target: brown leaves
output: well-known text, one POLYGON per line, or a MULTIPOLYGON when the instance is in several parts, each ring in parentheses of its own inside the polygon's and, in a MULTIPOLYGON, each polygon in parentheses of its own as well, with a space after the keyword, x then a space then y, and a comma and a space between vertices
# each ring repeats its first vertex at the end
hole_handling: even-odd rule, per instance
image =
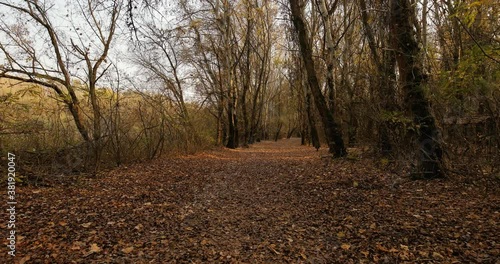
POLYGON ((87 222, 89 223, 84 223, 80 225, 85 228, 89 228, 92 224, 92 222, 87 222))
POLYGON ((134 227, 134 229, 136 229, 138 231, 142 231, 144 227, 140 222, 139 224, 134 227))
POLYGON ((350 244, 345 244, 345 243, 341 245, 341 248, 344 250, 348 250, 352 247, 351 246, 350 244))
POLYGON ((123 253, 127 254, 131 253, 134 249, 134 247, 132 246, 128 247, 127 247, 121 250, 123 253))
POLYGON ((102 250, 96 243, 92 243, 94 244, 91 244, 90 251, 92 253, 97 253, 101 251, 102 250))
POLYGON ((243 149, 214 151, 209 153, 161 160, 119 168, 110 172, 108 176, 86 181, 76 188, 57 186, 40 190, 27 186, 20 189, 25 196, 22 223, 22 258, 30 256, 26 263, 103 263, 182 262, 213 263, 229 262, 240 263, 296 263, 302 261, 314 263, 422 263, 432 261, 438 263, 475 263, 478 259, 486 263, 494 263, 494 257, 498 255, 498 225, 500 218, 496 204, 500 204, 499 193, 476 192, 474 188, 463 193, 463 186, 450 180, 443 182, 408 182, 396 189, 392 187, 392 178, 375 167, 370 160, 334 160, 325 165, 316 153, 292 140, 275 143, 265 142, 243 149))
POLYGON ((28 262, 31 258, 29 255, 27 256, 26 256, 20 259, 19 262, 16 263, 20 264, 24 264, 28 262))
POLYGON ((278 255, 281 255, 281 253, 276 250, 276 246, 275 244, 272 244, 268 245, 268 248, 274 253, 278 255))
POLYGON ((392 253, 397 253, 398 251, 397 249, 393 248, 391 248, 389 249, 379 244, 377 244, 376 247, 376 249, 383 252, 392 253))
POLYGON ((70 248, 71 250, 78 251, 82 249, 84 246, 85 248, 85 243, 78 241, 74 241, 70 248))
POLYGON ((443 260, 445 257, 439 253, 437 252, 433 252, 432 255, 433 258, 437 260, 443 260))
POLYGON ((85 253, 84 257, 87 257, 95 253, 98 253, 102 251, 102 250, 96 243, 92 243, 90 246, 89 250, 85 253))

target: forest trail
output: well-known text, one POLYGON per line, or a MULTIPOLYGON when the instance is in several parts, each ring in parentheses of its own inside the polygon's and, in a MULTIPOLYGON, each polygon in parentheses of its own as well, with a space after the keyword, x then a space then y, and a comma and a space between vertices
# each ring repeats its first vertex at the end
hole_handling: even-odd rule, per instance
MULTIPOLYGON (((28 186, 19 186, 17 231, 19 235, 16 262, 38 263, 323 263, 455 263, 498 263, 500 248, 499 209, 500 199, 498 184, 488 185, 449 180, 431 181, 402 181, 395 185, 395 179, 364 160, 353 161, 346 159, 331 161, 321 157, 325 152, 302 146, 296 138, 274 142, 260 142, 246 149, 208 151, 203 153, 175 158, 166 158, 112 170, 99 179, 87 179, 74 186, 62 185, 39 188, 28 186)), ((0 248, 0 259, 6 259, 6 245, 0 248)), ((8 217, 4 211, 2 219, 8 217)))

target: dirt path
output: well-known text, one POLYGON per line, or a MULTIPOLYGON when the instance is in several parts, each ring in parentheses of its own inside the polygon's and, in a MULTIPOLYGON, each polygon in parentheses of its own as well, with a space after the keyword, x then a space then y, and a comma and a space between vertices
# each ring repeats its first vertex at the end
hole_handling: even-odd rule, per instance
MULTIPOLYGON (((500 254, 499 225, 500 216, 498 184, 479 185, 450 180, 426 182, 395 182, 395 178, 375 168, 366 160, 339 160, 330 162, 310 147, 301 147, 296 139, 276 142, 263 142, 246 149, 213 151, 179 158, 167 159, 116 169, 100 179, 86 180, 77 186, 56 186, 48 188, 19 187, 18 212, 18 244, 16 261, 31 263, 303 263, 464 263, 497 263, 500 254)), ((1 246, 0 259, 9 259, 6 246, 1 246)), ((8 216, 2 212, 2 220, 8 216)))

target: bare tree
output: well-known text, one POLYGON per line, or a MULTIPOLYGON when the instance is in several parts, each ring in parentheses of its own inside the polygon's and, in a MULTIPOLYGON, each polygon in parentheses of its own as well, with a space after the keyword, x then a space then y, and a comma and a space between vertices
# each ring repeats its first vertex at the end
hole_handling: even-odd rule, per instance
POLYGON ((309 33, 303 17, 303 3, 299 0, 289 0, 290 3, 292 19, 297 35, 302 58, 304 62, 304 66, 306 70, 309 87, 313 96, 316 107, 320 115, 329 146, 329 151, 334 154, 335 157, 342 157, 348 154, 345 148, 340 127, 335 120, 332 114, 329 110, 324 96, 322 93, 318 79, 312 54, 312 50, 309 33))
POLYGON ((182 120, 183 126, 190 130, 193 128, 188 110, 186 104, 185 96, 186 72, 185 68, 186 66, 186 60, 183 55, 188 44, 183 41, 185 33, 182 25, 173 24, 163 24, 162 21, 166 21, 165 15, 158 12, 152 11, 154 13, 152 21, 142 21, 136 20, 136 27, 140 40, 136 44, 135 48, 136 54, 133 60, 136 63, 145 71, 149 81, 158 81, 160 84, 160 90, 170 98, 175 106, 179 118, 182 120))
POLYGON ((0 29, 6 39, 0 43, 0 47, 8 61, 0 67, 0 77, 36 84, 52 89, 56 93, 58 98, 66 104, 72 116, 79 133, 92 149, 94 156, 94 165, 97 166, 102 145, 101 113, 96 92, 98 82, 112 64, 105 65, 115 33, 122 5, 121 1, 76 1, 76 8, 81 15, 81 21, 76 22, 69 14, 64 18, 57 17, 54 5, 50 5, 46 2, 26 0, 20 2, 0 1, 0 5, 19 15, 20 19, 29 23, 38 35, 32 38, 28 35, 17 30, 23 25, 9 23, 8 19, 1 22, 0 29), (92 109, 92 125, 87 125, 80 103, 81 99, 73 82, 82 68, 84 74, 79 78, 84 81, 92 109), (57 24, 62 21, 68 24, 65 28, 57 24), (27 41, 34 38, 36 41, 27 41))

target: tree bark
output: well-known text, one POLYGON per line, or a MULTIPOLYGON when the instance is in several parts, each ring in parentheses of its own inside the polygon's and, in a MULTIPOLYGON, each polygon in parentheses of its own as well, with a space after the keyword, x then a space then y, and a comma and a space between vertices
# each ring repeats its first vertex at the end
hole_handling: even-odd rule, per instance
POLYGON ((306 70, 309 87, 314 98, 315 104, 320 115, 323 125, 325 131, 325 135, 329 144, 329 152, 334 154, 334 157, 342 157, 347 155, 347 153, 342 136, 341 130, 327 106, 325 98, 321 91, 320 85, 317 77, 313 59, 312 56, 312 48, 309 43, 309 38, 307 29, 304 20, 302 12, 303 12, 298 0, 289 0, 291 8, 292 19, 298 39, 301 55, 304 62, 304 66, 306 70))
POLYGON ((442 150, 440 134, 423 89, 424 80, 424 76, 422 72, 418 46, 410 20, 412 16, 412 10, 408 0, 391 0, 391 17, 390 21, 392 36, 392 41, 396 52, 396 56, 399 72, 405 95, 405 103, 407 107, 411 109, 415 122, 419 129, 419 133, 417 141, 419 149, 416 171, 412 173, 412 178, 425 178, 429 179, 443 176, 442 167, 442 150))
POLYGON ((311 105, 311 97, 309 92, 306 92, 306 101, 305 99, 307 116, 309 126, 309 130, 310 140, 313 146, 318 151, 321 146, 318 133, 316 127, 315 121, 314 120, 314 116, 312 112, 311 105))
MULTIPOLYGON (((323 22, 324 28, 325 55, 326 69, 326 80, 328 99, 328 107, 333 114, 335 110, 335 92, 334 72, 333 74, 334 67, 334 63, 335 55, 334 57, 335 48, 335 44, 333 40, 332 34, 333 34, 332 24, 328 10, 325 0, 317 0, 316 2, 323 22)), ((333 3, 336 7, 337 2, 333 3)))

